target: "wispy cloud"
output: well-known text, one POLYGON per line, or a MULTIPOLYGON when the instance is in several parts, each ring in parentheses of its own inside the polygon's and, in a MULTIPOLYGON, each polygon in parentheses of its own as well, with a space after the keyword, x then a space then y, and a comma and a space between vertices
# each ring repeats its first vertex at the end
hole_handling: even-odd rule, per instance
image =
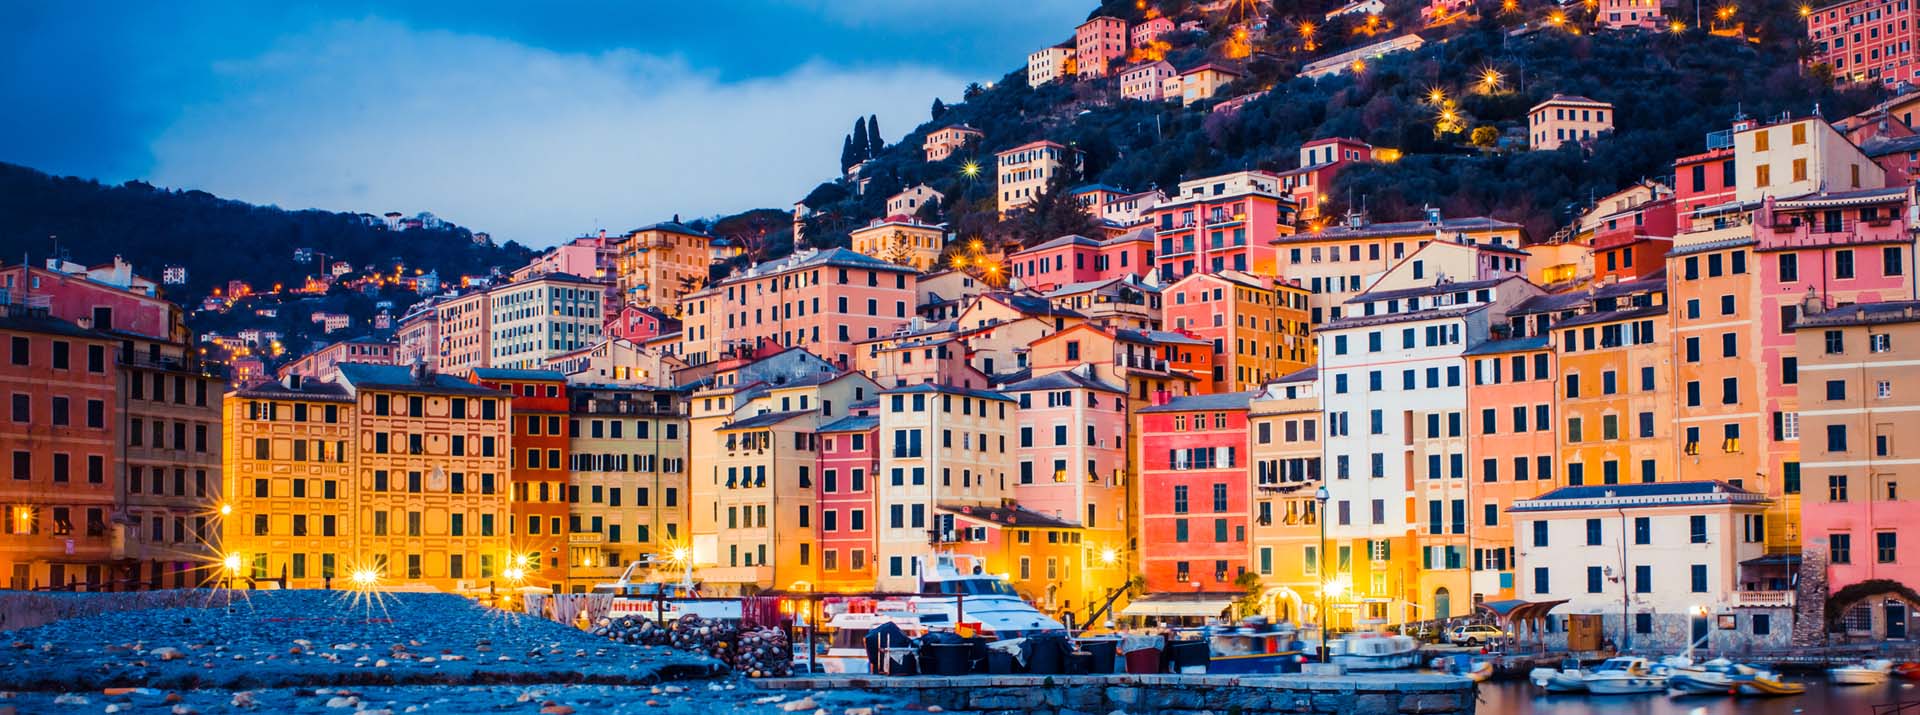
POLYGON ((912 66, 856 69, 812 62, 773 77, 726 83, 674 56, 615 49, 595 54, 557 52, 490 37, 418 28, 378 18, 329 24, 285 38, 260 56, 218 63, 212 99, 190 106, 153 141, 153 181, 293 208, 426 211, 505 237, 540 246, 599 226, 617 230, 679 214, 690 217, 760 206, 786 206, 835 170, 841 136, 856 116, 877 113, 892 138, 922 121, 934 93, 953 95, 967 80, 939 70, 912 66))

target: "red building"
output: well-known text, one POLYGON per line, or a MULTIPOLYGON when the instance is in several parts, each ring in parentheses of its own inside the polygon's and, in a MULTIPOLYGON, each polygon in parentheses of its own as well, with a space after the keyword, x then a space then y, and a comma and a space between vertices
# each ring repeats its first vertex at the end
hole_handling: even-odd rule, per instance
POLYGON ((1920 77, 1920 64, 1915 63, 1920 36, 1920 17, 1909 0, 1845 0, 1812 10, 1806 17, 1808 36, 1814 46, 1812 62, 1831 66, 1835 80, 1846 82, 1868 82, 1891 86, 1911 82, 1920 77))
POLYGON ((610 338, 617 338, 639 343, 666 334, 678 332, 681 326, 681 322, 657 307, 628 304, 612 314, 605 327, 605 335, 610 338))
POLYGON ((878 470, 878 416, 875 412, 876 403, 851 407, 849 415, 819 428, 817 500, 820 517, 816 524, 816 537, 820 554, 820 572, 817 590, 826 592, 870 590, 874 584, 873 556, 875 552, 874 493, 870 480, 878 470))
POLYGON ((1046 241, 1010 254, 1007 261, 1021 287, 1044 293, 1064 285, 1107 280, 1129 276, 1145 277, 1151 270, 1155 257, 1150 232, 1143 230, 1104 240, 1098 240, 1076 235, 1065 236, 1046 241))
MULTIPOLYGON (((470 381, 511 394, 511 431, 510 476, 511 546, 515 553, 526 557, 527 582, 536 585, 550 585, 558 593, 572 565, 569 553, 570 534, 581 529, 570 521, 571 483, 569 444, 574 425, 569 422, 568 388, 564 374, 552 371, 494 368, 474 368, 470 381)), ((604 564, 583 563, 578 566, 593 568, 604 564)))
POLYGON ((7 479, 0 479, 0 503, 4 524, 0 524, 0 571, 7 575, 9 589, 80 587, 96 588, 113 580, 114 540, 110 526, 120 482, 117 474, 118 416, 113 407, 116 401, 115 339, 50 316, 44 308, 0 304, 0 348, 7 352, 0 364, 0 389, 8 398, 8 416, 0 431, 0 455, 5 455, 7 479))
MULTIPOLYGON (((1737 180, 1731 131, 1710 133, 1707 138, 1708 151, 1675 159, 1674 203, 1679 226, 1689 226, 1694 213, 1701 209, 1720 205, 1734 200, 1737 180)), ((1735 130, 1751 125, 1751 121, 1735 124, 1735 130)))
POLYGON ((1201 593, 1243 593, 1233 582, 1249 568, 1248 522, 1250 513, 1247 471, 1247 417, 1252 391, 1176 398, 1165 404, 1140 410, 1137 425, 1139 474, 1139 560, 1148 593, 1186 594, 1201 593))
POLYGON ((1590 245, 1593 255, 1595 280, 1631 281, 1664 270, 1666 253, 1671 249, 1676 229, 1675 197, 1670 194, 1597 218, 1590 245))

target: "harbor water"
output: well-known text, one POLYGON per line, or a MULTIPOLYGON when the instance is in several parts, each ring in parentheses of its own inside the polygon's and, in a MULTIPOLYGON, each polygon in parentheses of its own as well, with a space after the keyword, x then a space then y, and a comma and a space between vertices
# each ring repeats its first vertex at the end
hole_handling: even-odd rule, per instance
MULTIPOLYGON (((1695 696, 1672 698, 1662 694, 1601 696, 1578 694, 1545 694, 1526 681, 1494 681, 1481 684, 1477 713, 1484 715, 1872 715, 1875 705, 1904 702, 1920 702, 1920 686, 1896 679, 1885 684, 1862 686, 1831 686, 1819 675, 1788 676, 1791 681, 1807 684, 1807 691, 1804 695, 1773 698, 1739 698, 1715 696, 1695 696)), ((1919 704, 1911 712, 1920 713, 1919 704)))

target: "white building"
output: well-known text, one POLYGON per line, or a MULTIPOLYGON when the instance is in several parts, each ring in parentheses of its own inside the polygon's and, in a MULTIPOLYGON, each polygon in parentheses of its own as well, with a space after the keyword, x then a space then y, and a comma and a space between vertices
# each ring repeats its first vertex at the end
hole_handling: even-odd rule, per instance
POLYGON ((1003 497, 1012 496, 1009 475, 1018 404, 1004 394, 927 384, 884 390, 879 396, 880 470, 873 482, 877 514, 875 570, 876 588, 885 592, 917 589, 918 558, 933 554, 932 529, 939 507, 1001 506, 1003 497))
POLYGON ((168 285, 182 285, 186 283, 188 278, 188 273, 187 268, 181 265, 174 264, 165 266, 163 270, 162 279, 163 284, 168 285))
POLYGON ((1326 531, 1330 542, 1352 549, 1351 590, 1372 609, 1360 617, 1395 622, 1466 614, 1469 592, 1494 593, 1491 584, 1469 584, 1470 550, 1466 534, 1474 511, 1467 508, 1467 366, 1465 352, 1490 338, 1490 325, 1502 324, 1509 308, 1542 291, 1518 276, 1455 284, 1411 258, 1373 282, 1372 289, 1348 301, 1348 316, 1318 326, 1318 372, 1325 415, 1324 448, 1325 482, 1328 492, 1326 531), (1422 550, 1416 568, 1398 569, 1390 555, 1397 540, 1409 549, 1411 536, 1422 550))
POLYGON ((490 316, 488 345, 489 367, 533 369, 544 367, 549 357, 587 347, 599 342, 603 323, 602 308, 606 289, 605 285, 565 273, 551 273, 536 278, 495 288, 486 294, 490 316))
MULTIPOLYGON (((1743 606, 1738 594, 1740 563, 1764 555, 1766 497, 1717 481, 1689 481, 1563 487, 1508 508, 1515 531, 1517 574, 1516 597, 1529 601, 1567 601, 1551 611, 1555 616, 1600 615, 1606 636, 1622 647, 1671 651, 1685 648, 1690 639, 1717 650, 1742 647, 1784 647, 1791 641, 1792 608, 1775 605, 1743 606)), ((1564 628, 1547 635, 1550 646, 1565 635, 1564 628)))
POLYGON ((939 192, 924 184, 920 184, 896 194, 887 200, 885 216, 890 217, 899 215, 914 216, 927 204, 944 200, 944 196, 939 192))

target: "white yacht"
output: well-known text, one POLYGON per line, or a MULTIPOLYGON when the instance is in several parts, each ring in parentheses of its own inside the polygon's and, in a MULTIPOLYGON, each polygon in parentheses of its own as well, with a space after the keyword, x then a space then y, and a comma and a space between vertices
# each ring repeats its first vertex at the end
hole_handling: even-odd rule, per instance
POLYGON ((1667 689, 1668 678, 1663 668, 1658 669, 1645 658, 1625 656, 1606 660, 1593 670, 1584 681, 1589 692, 1602 695, 1652 693, 1662 692, 1667 689))
POLYGON ((1333 662, 1344 666, 1350 670, 1391 670, 1413 668, 1422 664, 1420 641, 1406 635, 1369 632, 1347 633, 1329 646, 1333 662))

